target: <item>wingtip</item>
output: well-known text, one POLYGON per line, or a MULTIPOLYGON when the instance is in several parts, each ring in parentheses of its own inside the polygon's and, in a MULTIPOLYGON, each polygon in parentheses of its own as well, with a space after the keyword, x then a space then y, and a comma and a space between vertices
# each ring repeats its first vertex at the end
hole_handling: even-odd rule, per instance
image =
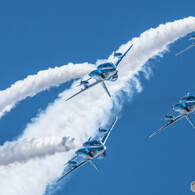
POLYGON ((150 134, 149 138, 153 137, 151 136, 150 134))

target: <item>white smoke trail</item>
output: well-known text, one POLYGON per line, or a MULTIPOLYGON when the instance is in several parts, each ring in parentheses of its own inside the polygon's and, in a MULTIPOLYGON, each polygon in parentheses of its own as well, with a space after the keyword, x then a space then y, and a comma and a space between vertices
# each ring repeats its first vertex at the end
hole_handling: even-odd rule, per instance
MULTIPOLYGON (((46 136, 69 136, 74 137, 81 145, 89 136, 93 135, 99 126, 104 126, 112 116, 113 111, 119 112, 121 108, 122 96, 125 91, 130 97, 136 91, 141 90, 139 80, 136 78, 140 71, 145 70, 144 65, 149 59, 157 55, 161 56, 160 53, 166 50, 167 45, 173 42, 179 38, 195 30, 195 17, 191 17, 184 19, 161 25, 155 29, 151 29, 141 34, 141 36, 120 47, 120 51, 125 51, 131 43, 135 43, 132 50, 121 63, 119 69, 119 79, 114 83, 107 82, 108 87, 113 97, 110 99, 100 86, 97 86, 81 94, 70 101, 65 103, 63 101, 64 99, 75 92, 75 87, 62 93, 59 98, 35 119, 33 123, 28 125, 21 139, 32 137, 39 138, 43 138, 46 136)), ((63 163, 67 161, 74 154, 71 152, 65 155, 58 154, 48 157, 43 160, 38 160, 30 161, 22 166, 19 164, 0 169, 0 178, 5 178, 0 183, 0 194, 37 194, 37 195, 46 193, 46 186, 62 174, 63 168, 63 163)))
POLYGON ((6 166, 12 163, 23 163, 35 158, 40 158, 38 159, 44 158, 50 155, 53 155, 57 153, 62 153, 67 152, 76 147, 74 138, 70 139, 70 137, 46 137, 48 138, 36 139, 34 138, 21 140, 19 141, 7 142, 2 146, 0 146, 0 166, 6 166))
POLYGON ((94 69, 94 65, 86 63, 80 64, 75 64, 69 63, 68 65, 60 66, 62 67, 49 68, 48 70, 40 71, 35 75, 30 75, 26 78, 23 80, 18 81, 12 85, 8 88, 2 91, 0 91, 0 117, 2 117, 5 113, 10 111, 18 101, 20 101, 28 97, 32 97, 36 95, 36 94, 53 86, 56 86, 69 80, 84 76, 85 75, 89 72, 94 69))

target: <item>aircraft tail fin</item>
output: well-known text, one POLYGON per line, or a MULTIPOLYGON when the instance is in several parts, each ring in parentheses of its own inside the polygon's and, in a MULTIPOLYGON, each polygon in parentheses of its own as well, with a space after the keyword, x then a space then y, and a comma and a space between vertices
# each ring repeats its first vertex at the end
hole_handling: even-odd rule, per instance
POLYGON ((101 83, 103 88, 104 88, 109 97, 111 97, 111 96, 103 80, 101 83))
POLYGON ((95 169, 99 172, 100 172, 100 170, 96 164, 94 160, 90 160, 90 162, 95 169))
POLYGON ((194 123, 189 115, 186 115, 185 117, 192 126, 194 128, 195 128, 195 124, 194 123))

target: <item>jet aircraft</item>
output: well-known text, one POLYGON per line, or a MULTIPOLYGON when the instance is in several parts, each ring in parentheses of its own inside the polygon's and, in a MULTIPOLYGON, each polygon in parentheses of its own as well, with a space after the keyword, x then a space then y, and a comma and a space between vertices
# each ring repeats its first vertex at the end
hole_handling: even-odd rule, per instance
POLYGON ((185 117, 192 126, 194 129, 195 127, 195 125, 190 116, 190 114, 194 112, 195 110, 195 95, 190 95, 188 92, 188 94, 180 99, 180 103, 177 104, 172 107, 172 111, 164 116, 163 119, 169 122, 164 126, 162 127, 151 135, 149 136, 150 138, 167 128, 169 126, 176 122, 185 117), (176 117, 172 114, 176 112, 180 112, 179 113, 176 117))
POLYGON ((90 78, 86 80, 82 80, 78 86, 81 86, 81 90, 75 94, 65 100, 66 101, 67 101, 79 94, 88 89, 100 83, 110 98, 111 96, 106 86, 104 81, 111 81, 113 82, 117 80, 118 78, 118 66, 122 60, 133 46, 133 43, 127 50, 124 54, 116 52, 114 53, 114 57, 117 57, 118 59, 116 63, 115 64, 110 62, 108 62, 98 65, 96 70, 94 70, 87 75, 90 77, 90 78), (97 81, 93 82, 95 83, 89 84, 89 81, 90 79, 94 79, 97 81))
MULTIPOLYGON (((174 55, 177 56, 186 51, 190 49, 195 46, 195 42, 191 42, 193 43, 192 44, 178 53, 174 55)), ((188 40, 192 40, 193 41, 194 40, 195 41, 195 34, 193 34, 191 38, 188 40)))
POLYGON ((96 158, 100 159, 105 157, 106 155, 106 147, 105 145, 108 138, 110 134, 118 119, 117 116, 109 128, 110 129, 99 129, 99 135, 95 138, 93 139, 89 138, 87 142, 84 143, 82 148, 78 149, 75 153, 76 153, 76 156, 74 157, 65 164, 66 165, 65 170, 65 174, 56 181, 56 183, 58 182, 68 175, 72 172, 76 170, 87 163, 88 162, 90 162, 98 172, 100 171, 94 160, 96 158))

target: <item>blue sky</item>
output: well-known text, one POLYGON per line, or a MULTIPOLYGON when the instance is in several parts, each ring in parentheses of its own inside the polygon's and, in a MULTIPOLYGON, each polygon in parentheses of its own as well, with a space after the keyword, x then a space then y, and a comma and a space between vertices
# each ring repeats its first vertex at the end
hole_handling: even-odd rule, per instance
MULTIPOLYGON (((92 190, 94 194, 134 194, 138 195, 145 194, 193 194, 190 190, 190 183, 195 180, 194 169, 193 165, 195 158, 193 154, 195 132, 185 120, 180 121, 176 124, 152 139, 147 137, 164 123, 159 119, 184 95, 188 92, 194 93, 193 85, 195 81, 194 69, 194 48, 176 58, 174 54, 189 45, 188 36, 170 46, 170 53, 166 53, 163 59, 150 60, 153 72, 152 77, 148 80, 141 76, 143 92, 134 96, 133 102, 126 102, 121 117, 107 143, 108 152, 106 160, 96 161, 102 170, 99 175, 90 165, 86 165, 76 172, 56 194, 90 194, 92 190)), ((2 90, 8 87, 16 81, 44 69, 65 64, 69 62, 78 63, 86 62, 95 63, 98 58, 106 58, 122 44, 143 32, 151 27, 157 27, 159 24, 189 16, 194 14, 195 1, 191 0, 187 3, 174 0, 170 1, 145 1, 141 0, 133 1, 107 1, 85 1, 18 1, 0 1, 0 23, 1 27, 0 36, 1 75, 0 89, 2 90)), ((1 145, 7 140, 15 139, 21 133, 25 126, 38 111, 44 108, 57 97, 58 93, 64 90, 69 84, 64 84, 57 88, 53 88, 34 97, 25 99, 14 109, 3 117, 0 124, 1 134, 0 141, 1 145)))

